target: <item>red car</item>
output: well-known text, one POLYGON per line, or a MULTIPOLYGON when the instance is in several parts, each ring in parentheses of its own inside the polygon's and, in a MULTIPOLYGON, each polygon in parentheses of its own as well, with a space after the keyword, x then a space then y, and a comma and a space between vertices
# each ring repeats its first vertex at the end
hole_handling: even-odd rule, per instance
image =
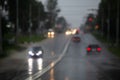
POLYGON ((75 35, 72 37, 72 41, 75 42, 80 42, 80 36, 79 35, 75 35))

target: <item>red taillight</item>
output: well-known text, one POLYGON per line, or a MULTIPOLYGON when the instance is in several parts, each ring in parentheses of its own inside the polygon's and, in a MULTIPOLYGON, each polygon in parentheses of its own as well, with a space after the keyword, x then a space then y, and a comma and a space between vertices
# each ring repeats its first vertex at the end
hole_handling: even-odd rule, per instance
POLYGON ((97 52, 98 50, 100 53, 101 49, 102 48, 97 48, 97 52))
POLYGON ((88 46, 87 51, 91 51, 91 47, 90 49, 88 46))

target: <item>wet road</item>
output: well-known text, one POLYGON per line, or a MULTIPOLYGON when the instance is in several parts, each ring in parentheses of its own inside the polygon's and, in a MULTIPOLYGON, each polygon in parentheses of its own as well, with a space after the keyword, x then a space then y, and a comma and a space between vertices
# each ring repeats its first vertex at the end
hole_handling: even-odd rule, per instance
POLYGON ((63 49, 65 45, 67 41, 68 43, 69 36, 67 37, 63 34, 58 35, 60 34, 57 35, 53 38, 49 38, 39 43, 35 43, 30 45, 25 51, 21 51, 16 53, 9 58, 6 59, 2 61, 0 61, 1 65, 0 63, 0 80, 25 80, 25 79, 30 77, 28 76, 34 75, 35 73, 40 71, 41 73, 41 70, 48 66, 50 63, 58 58, 63 50, 63 49), (39 45, 43 47, 45 53, 44 54, 43 59, 29 59, 27 54, 29 47, 33 46, 35 45, 39 45))
MULTIPOLYGON (((40 80, 120 80, 119 73, 120 75, 120 64, 119 62, 120 60, 108 52, 104 46, 105 45, 100 44, 92 35, 88 34, 84 35, 80 35, 82 40, 80 43, 76 43, 70 42, 70 44, 67 51, 62 59, 52 68, 46 73, 39 78, 37 79, 40 80), (86 55, 86 48, 88 44, 98 44, 102 47, 102 51, 101 53, 96 55, 94 54, 90 55, 86 55)), ((51 63, 52 64, 55 62, 51 63)))
POLYGON ((34 59, 28 59, 27 54, 27 50, 19 53, 21 53, 22 54, 17 54, 13 56, 11 56, 15 58, 11 60, 12 59, 2 62, 8 67, 2 68, 0 64, 0 79, 3 80, 120 80, 119 73, 120 75, 120 60, 109 52, 109 51, 106 50, 106 47, 98 41, 90 34, 80 34, 81 39, 82 39, 80 43, 75 43, 71 41, 69 41, 71 36, 66 36, 63 34, 59 34, 61 35, 58 35, 54 38, 44 40, 43 42, 34 44, 35 45, 40 45, 44 48, 45 52, 43 59, 38 59, 32 60, 34 59), (86 48, 88 45, 89 44, 94 44, 98 44, 102 47, 102 51, 100 54, 96 55, 92 54, 93 55, 86 55, 86 48), (11 65, 13 64, 14 66, 11 65))

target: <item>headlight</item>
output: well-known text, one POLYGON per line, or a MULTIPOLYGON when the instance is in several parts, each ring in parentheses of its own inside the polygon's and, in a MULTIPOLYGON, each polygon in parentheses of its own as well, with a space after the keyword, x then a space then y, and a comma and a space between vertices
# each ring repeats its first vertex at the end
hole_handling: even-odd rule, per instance
POLYGON ((51 32, 52 35, 54 35, 54 32, 51 32))
POLYGON ((69 35, 70 34, 73 32, 69 31, 69 35))
POLYGON ((39 51, 39 52, 35 54, 38 56, 42 54, 42 51, 39 51))
POLYGON ((31 51, 27 52, 30 54, 28 55, 34 56, 34 53, 31 51))
POLYGON ((66 35, 70 35, 72 33, 70 31, 66 31, 66 35))
POLYGON ((48 32, 48 35, 50 35, 50 32, 48 32))
POLYGON ((65 34, 68 35, 68 32, 66 30, 65 34))

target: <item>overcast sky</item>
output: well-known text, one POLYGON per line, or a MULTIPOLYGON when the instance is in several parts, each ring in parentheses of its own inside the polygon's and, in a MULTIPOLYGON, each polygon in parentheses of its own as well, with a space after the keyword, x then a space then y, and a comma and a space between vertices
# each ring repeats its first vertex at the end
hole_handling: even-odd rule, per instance
MULTIPOLYGON (((60 11, 59 16, 64 16, 66 18, 67 22, 71 24, 73 28, 74 27, 78 27, 84 22, 85 18, 84 18, 87 14, 92 12, 92 11, 88 10, 91 9, 98 9, 98 6, 100 2, 100 0, 58 0, 58 4, 61 10, 61 13, 60 11)), ((95 13, 95 11, 93 11, 93 13, 95 13)))

